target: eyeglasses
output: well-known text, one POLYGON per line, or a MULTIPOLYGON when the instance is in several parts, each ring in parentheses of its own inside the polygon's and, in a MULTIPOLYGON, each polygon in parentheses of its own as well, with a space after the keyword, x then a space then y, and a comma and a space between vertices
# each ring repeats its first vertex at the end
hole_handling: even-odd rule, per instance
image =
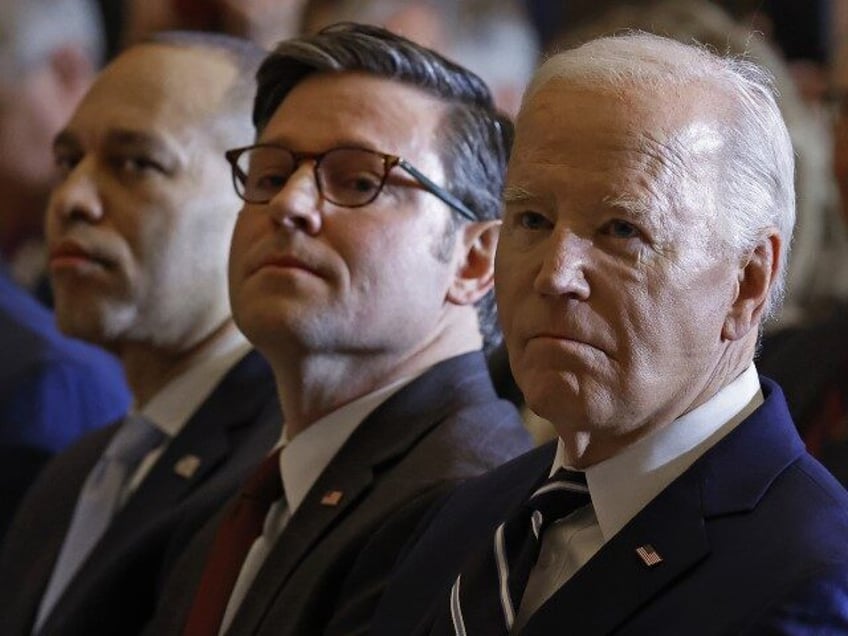
POLYGON ((356 147, 337 147, 322 153, 296 153, 286 148, 271 144, 258 144, 226 151, 225 156, 231 165, 235 189, 240 198, 249 203, 266 204, 277 195, 300 164, 305 160, 314 160, 313 173, 318 190, 324 199, 336 205, 352 208, 365 206, 375 200, 382 190, 392 169, 397 166, 414 178, 421 186, 471 222, 478 220, 472 211, 455 196, 435 183, 401 157, 356 147))

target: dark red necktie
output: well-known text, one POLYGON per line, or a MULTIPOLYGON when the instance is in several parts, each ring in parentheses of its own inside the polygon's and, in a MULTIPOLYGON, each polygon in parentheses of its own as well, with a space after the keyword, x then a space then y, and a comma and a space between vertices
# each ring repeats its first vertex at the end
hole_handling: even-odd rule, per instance
POLYGON ((253 543, 262 533, 264 522, 271 505, 283 496, 283 491, 279 465, 279 449, 265 460, 248 480, 219 527, 183 632, 183 636, 217 636, 229 600, 245 559, 253 543))

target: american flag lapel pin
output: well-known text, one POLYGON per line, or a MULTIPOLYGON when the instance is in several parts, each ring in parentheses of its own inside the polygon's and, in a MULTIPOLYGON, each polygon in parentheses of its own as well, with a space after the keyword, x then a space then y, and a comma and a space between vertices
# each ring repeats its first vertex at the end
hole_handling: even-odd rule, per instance
POLYGON ((190 479, 195 473, 201 464, 201 460, 198 456, 191 454, 181 457, 174 465, 174 472, 181 477, 185 479, 190 479))
POLYGON ((343 492, 338 490, 332 490, 326 492, 323 496, 320 501, 321 505, 328 506, 334 506, 338 505, 341 500, 343 496, 343 492))
POLYGON ((663 562, 663 559, 659 553, 655 550, 653 546, 649 544, 645 544, 636 548, 635 552, 646 566, 650 567, 654 567, 663 562))

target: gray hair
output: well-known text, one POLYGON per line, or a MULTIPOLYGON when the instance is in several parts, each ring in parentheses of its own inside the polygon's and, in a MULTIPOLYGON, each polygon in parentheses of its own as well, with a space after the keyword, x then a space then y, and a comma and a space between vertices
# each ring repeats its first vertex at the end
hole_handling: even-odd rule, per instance
POLYGON ((53 51, 62 46, 70 44, 78 45, 90 57, 93 67, 97 68, 102 64, 105 50, 105 41, 101 16, 95 3, 90 0, 4 0, 0 5, 0 78, 11 78, 26 72, 47 59, 53 51))
MULTIPOLYGON (((440 99, 447 105, 439 150, 445 173, 446 189, 459 198, 482 221, 500 219, 502 190, 506 164, 512 141, 512 123, 496 111, 489 89, 478 76, 429 49, 379 27, 347 23, 328 27, 317 34, 281 42, 263 63, 257 74, 258 86, 253 116, 258 135, 290 91, 302 80, 313 73, 338 73, 356 71, 408 84, 440 99)), ((478 305, 480 326, 487 349, 497 344, 500 339, 495 313, 493 293, 489 293, 478 305)), ((454 230, 459 221, 453 216, 454 230)))
POLYGON ((778 273, 766 304, 765 319, 777 312, 783 297, 786 267, 795 218, 794 159, 791 141, 776 101, 770 74, 759 66, 745 59, 718 56, 704 48, 645 33, 630 33, 625 35, 599 38, 577 48, 554 55, 542 65, 533 78, 524 99, 524 104, 547 82, 557 79, 588 88, 647 91, 658 94, 693 85, 707 88, 726 98, 729 108, 718 114, 722 119, 723 152, 718 167, 720 174, 714 175, 714 197, 721 238, 735 254, 742 255, 755 247, 768 227, 776 227, 783 241, 778 273))

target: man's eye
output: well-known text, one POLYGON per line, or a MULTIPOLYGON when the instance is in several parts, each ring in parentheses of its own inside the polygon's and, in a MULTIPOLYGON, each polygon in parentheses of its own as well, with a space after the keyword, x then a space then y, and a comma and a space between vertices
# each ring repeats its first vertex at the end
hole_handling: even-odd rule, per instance
POLYGON ((550 221, 543 215, 539 213, 531 211, 524 211, 516 214, 516 219, 517 223, 521 228, 529 230, 539 230, 548 229, 553 226, 550 221))
POLYGON ((381 179, 378 175, 366 172, 346 175, 342 178, 338 177, 334 180, 334 186, 337 190, 355 192, 359 194, 370 194, 377 190, 380 186, 381 179))
POLYGON ((162 168, 158 163, 144 156, 132 155, 128 156, 118 156, 113 159, 113 163, 120 171, 132 174, 140 174, 152 171, 162 172, 162 168))
POLYGON ((54 158, 54 163, 60 175, 64 177, 71 173, 81 159, 81 155, 75 154, 57 154, 54 158))
POLYGON ((253 187, 268 190, 279 190, 284 186, 287 180, 287 176, 281 173, 265 173, 251 178, 250 182, 253 187))
POLYGON ((639 229, 630 223, 619 219, 614 219, 603 225, 602 232, 614 238, 627 239, 638 237, 640 233, 639 229))

